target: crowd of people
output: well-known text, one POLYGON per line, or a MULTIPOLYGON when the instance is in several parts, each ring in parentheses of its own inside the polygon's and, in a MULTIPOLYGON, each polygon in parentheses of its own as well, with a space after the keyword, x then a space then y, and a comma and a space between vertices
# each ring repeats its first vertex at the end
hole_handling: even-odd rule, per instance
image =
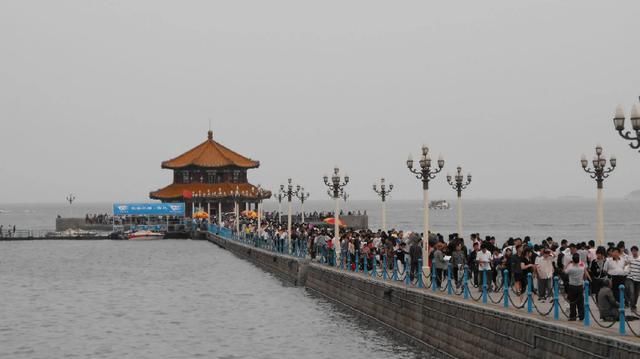
MULTIPOLYGON (((553 302, 553 278, 558 277, 569 305, 569 320, 583 320, 585 316, 584 299, 584 282, 589 281, 590 291, 597 303, 601 319, 611 321, 618 319, 619 297, 619 286, 624 285, 625 305, 635 312, 640 290, 640 258, 637 245, 628 249, 623 241, 602 246, 596 246, 594 241, 571 243, 564 239, 559 242, 550 237, 536 243, 528 236, 510 238, 500 245, 493 236, 482 237, 474 232, 467 241, 456 234, 449 235, 447 241, 441 234, 430 234, 428 264, 435 273, 436 284, 440 287, 446 278, 450 265, 455 288, 460 288, 464 271, 468 271, 469 283, 481 290, 485 283, 488 291, 498 291, 502 287, 504 275, 522 304, 529 284, 529 277, 533 278, 530 290, 535 293, 538 302, 553 302)), ((333 265, 342 260, 341 265, 364 270, 365 262, 368 270, 386 263, 389 270, 395 265, 399 272, 408 271, 412 283, 422 272, 422 235, 414 232, 397 231, 345 230, 340 232, 339 243, 334 237, 332 227, 315 227, 307 224, 293 223, 291 241, 292 251, 304 247, 306 253, 314 260, 333 265)), ((289 243, 286 223, 279 223, 275 217, 263 221, 259 236, 262 241, 274 243, 289 243)), ((241 233, 258 236, 256 221, 246 220, 241 222, 241 233)), ((226 224, 232 229, 233 218, 226 224)), ((432 273, 423 273, 430 278, 432 273)))
POLYGON ((10 238, 15 236, 16 232, 16 227, 14 224, 13 226, 9 225, 5 227, 4 225, 0 225, 0 238, 10 238))
POLYGON ((113 224, 113 217, 105 213, 106 214, 86 214, 85 217, 85 223, 88 224, 113 224))

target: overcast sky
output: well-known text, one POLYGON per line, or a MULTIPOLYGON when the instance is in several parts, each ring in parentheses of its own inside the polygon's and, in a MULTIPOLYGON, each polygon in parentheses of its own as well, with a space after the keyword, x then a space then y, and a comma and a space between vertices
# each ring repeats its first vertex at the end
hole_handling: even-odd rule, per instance
POLYGON ((161 161, 177 156, 205 140, 210 118, 216 140, 242 154, 261 161, 261 168, 249 172, 250 182, 274 189, 289 176, 309 190, 314 199, 327 198, 321 177, 337 164, 353 178, 348 190, 354 199, 373 199, 372 182, 383 176, 396 185, 396 199, 421 199, 421 184, 406 171, 405 162, 410 151, 416 158, 423 142, 447 160, 445 169, 432 185, 432 198, 454 196, 443 175, 459 164, 474 174, 474 183, 464 195, 470 198, 521 198, 575 195, 595 198, 595 184, 578 166, 583 152, 590 157, 597 142, 618 156, 619 168, 605 184, 606 196, 618 197, 640 188, 640 154, 630 149, 613 129, 611 120, 616 104, 622 103, 628 111, 640 94, 640 43, 638 39, 640 1, 345 1, 157 1, 1 1, 0 10, 0 203, 63 201, 67 192, 74 192, 82 202, 146 200, 149 192, 171 183, 171 172, 160 168, 161 161))

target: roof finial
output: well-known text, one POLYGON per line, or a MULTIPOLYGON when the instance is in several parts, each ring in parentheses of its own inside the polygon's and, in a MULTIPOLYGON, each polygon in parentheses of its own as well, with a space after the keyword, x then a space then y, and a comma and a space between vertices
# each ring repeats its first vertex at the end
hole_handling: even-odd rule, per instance
POLYGON ((209 117, 209 124, 208 139, 211 140, 213 139, 213 132, 211 128, 211 120, 209 117))

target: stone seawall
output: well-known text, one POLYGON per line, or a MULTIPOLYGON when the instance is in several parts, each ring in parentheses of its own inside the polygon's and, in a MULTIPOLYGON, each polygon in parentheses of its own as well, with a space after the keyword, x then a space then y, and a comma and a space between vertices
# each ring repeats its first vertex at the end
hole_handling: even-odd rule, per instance
POLYGON ((458 298, 433 293, 429 290, 408 288, 402 284, 370 279, 358 274, 338 270, 300 259, 273 253, 210 235, 210 241, 217 244, 275 274, 322 295, 394 330, 429 348, 436 356, 462 358, 616 358, 640 358, 640 342, 633 338, 616 337, 607 332, 594 329, 582 329, 565 321, 556 322, 549 318, 537 317, 519 313, 514 310, 501 310, 458 298))
POLYGON ((85 218, 56 218, 56 231, 61 232, 70 229, 76 230, 99 231, 112 231, 114 225, 108 224, 87 224, 85 218))

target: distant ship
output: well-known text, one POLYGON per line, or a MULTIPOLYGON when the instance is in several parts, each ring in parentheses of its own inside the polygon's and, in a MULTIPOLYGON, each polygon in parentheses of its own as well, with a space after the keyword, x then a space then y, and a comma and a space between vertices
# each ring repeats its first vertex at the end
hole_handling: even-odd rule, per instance
POLYGON ((441 210, 445 210, 450 209, 450 207, 449 203, 445 200, 438 200, 436 201, 431 201, 429 204, 429 208, 432 209, 441 210))

